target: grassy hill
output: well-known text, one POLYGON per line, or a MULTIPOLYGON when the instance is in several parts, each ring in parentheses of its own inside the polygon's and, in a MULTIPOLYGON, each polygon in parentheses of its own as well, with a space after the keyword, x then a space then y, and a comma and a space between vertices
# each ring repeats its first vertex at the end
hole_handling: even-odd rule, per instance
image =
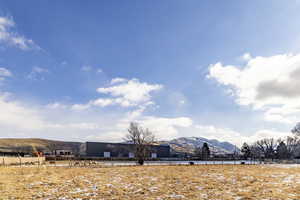
POLYGON ((11 152, 15 151, 26 152, 31 152, 36 150, 41 151, 50 151, 56 149, 69 149, 73 151, 74 152, 78 152, 79 148, 82 143, 78 142, 70 142, 51 140, 35 138, 0 138, 0 151, 5 152, 11 152))

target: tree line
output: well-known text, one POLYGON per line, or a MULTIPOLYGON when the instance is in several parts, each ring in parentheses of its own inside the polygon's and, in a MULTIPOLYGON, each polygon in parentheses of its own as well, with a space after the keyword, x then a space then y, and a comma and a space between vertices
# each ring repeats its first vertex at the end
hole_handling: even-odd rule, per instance
POLYGON ((284 138, 275 139, 273 138, 267 138, 259 140, 250 145, 246 143, 243 144, 241 148, 241 152, 244 159, 264 159, 262 158, 269 159, 290 159, 299 158, 300 156, 300 123, 298 123, 291 131, 293 134, 293 136, 288 136, 284 138))

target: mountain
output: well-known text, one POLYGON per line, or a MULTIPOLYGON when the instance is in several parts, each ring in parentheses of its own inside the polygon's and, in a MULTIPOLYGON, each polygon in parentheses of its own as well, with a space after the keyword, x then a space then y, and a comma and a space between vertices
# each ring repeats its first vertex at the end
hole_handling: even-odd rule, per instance
MULTIPOLYGON (((0 140, 0 152, 15 151, 29 152, 37 150, 40 151, 51 151, 55 149, 67 149, 71 150, 75 153, 79 153, 81 149, 80 149, 83 143, 77 142, 72 142, 51 140, 36 138, 4 138, 0 140)), ((201 137, 182 137, 168 141, 161 141, 157 144, 166 144, 170 145, 172 153, 193 153, 196 147, 201 147, 205 141, 208 144, 211 151, 217 154, 233 153, 235 151, 240 150, 236 146, 228 142, 221 142, 217 140, 211 140, 201 137)))
POLYGON ((232 153, 235 151, 239 151, 239 149, 234 145, 228 142, 221 142, 217 140, 213 139, 211 140, 201 137, 182 137, 168 141, 161 142, 164 144, 169 144, 171 148, 171 150, 175 153, 193 153, 195 149, 195 148, 200 147, 206 142, 209 146, 210 150, 216 154, 221 154, 232 153))

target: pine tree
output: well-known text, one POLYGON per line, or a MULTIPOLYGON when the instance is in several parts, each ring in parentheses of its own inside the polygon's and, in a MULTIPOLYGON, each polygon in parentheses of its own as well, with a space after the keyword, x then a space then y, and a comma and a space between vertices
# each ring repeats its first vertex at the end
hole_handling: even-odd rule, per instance
POLYGON ((248 144, 246 143, 244 143, 241 149, 241 151, 243 155, 244 159, 247 159, 251 157, 251 150, 248 144))
POLYGON ((210 156, 210 151, 209 147, 207 143, 203 143, 203 145, 201 151, 202 155, 202 159, 208 159, 210 156))

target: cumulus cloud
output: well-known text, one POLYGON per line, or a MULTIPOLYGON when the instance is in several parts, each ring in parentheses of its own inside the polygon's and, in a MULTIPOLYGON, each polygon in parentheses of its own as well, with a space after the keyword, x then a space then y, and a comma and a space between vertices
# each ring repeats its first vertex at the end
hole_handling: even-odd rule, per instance
POLYGON ((111 105, 115 102, 112 102, 115 100, 111 99, 107 98, 108 99, 102 99, 100 98, 95 100, 89 103, 92 104, 96 106, 104 107, 110 105, 111 105))
POLYGON ((240 60, 247 61, 248 61, 252 59, 252 57, 250 53, 247 53, 243 54, 240 58, 242 59, 240 60))
POLYGON ((172 139, 176 137, 179 137, 180 133, 178 128, 186 128, 192 126, 193 122, 192 119, 191 119, 187 117, 183 117, 167 118, 150 116, 146 116, 138 121, 142 125, 148 128, 155 134, 158 139, 163 140, 168 140, 172 139))
MULTIPOLYGON (((109 87, 104 87, 96 89, 99 93, 108 94, 113 97, 115 97, 116 103, 118 103, 123 106, 124 106, 136 105, 141 103, 150 102, 149 101, 151 97, 150 93, 154 91, 160 90, 164 86, 157 84, 149 84, 145 82, 141 82, 137 79, 133 79, 124 81, 120 81, 120 79, 117 81, 118 85, 114 85, 109 87)), ((116 79, 113 79, 112 82, 116 84, 116 79)))
POLYGON ((158 84, 150 84, 145 82, 141 82, 137 79, 133 79, 129 80, 121 78, 115 78, 111 80, 109 87, 102 87, 97 89, 97 92, 102 94, 109 95, 105 98, 100 98, 92 100, 85 104, 76 104, 72 106, 72 109, 77 110, 81 110, 90 108, 93 106, 103 107, 115 105, 118 105, 122 107, 126 107, 145 106, 152 105, 155 103, 150 99, 152 98, 151 93, 159 90, 163 88, 163 86, 158 84))
POLYGON ((210 66, 208 77, 217 80, 220 84, 229 88, 233 93, 238 104, 250 106, 254 109, 264 110, 265 114, 265 120, 287 123, 295 123, 295 119, 300 117, 300 94, 298 88, 300 81, 299 77, 300 73, 300 54, 295 55, 291 54, 285 54, 281 55, 277 55, 268 57, 260 57, 250 58, 244 66, 224 65, 220 62, 210 66))
POLYGON ((15 23, 12 18, 2 17, 0 17, 0 42, 8 45, 17 47, 18 48, 24 50, 33 49, 33 48, 37 49, 39 48, 31 39, 27 39, 27 38, 19 34, 15 31, 15 27, 16 27, 15 23))

